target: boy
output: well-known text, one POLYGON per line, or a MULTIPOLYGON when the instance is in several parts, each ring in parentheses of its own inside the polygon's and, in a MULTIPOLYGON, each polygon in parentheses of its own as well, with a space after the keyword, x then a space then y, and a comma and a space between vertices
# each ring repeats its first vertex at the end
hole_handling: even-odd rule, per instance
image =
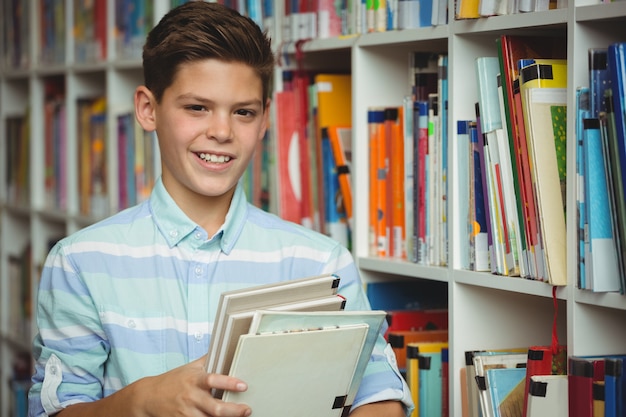
MULTIPOLYGON (((33 344, 36 367, 29 399, 29 415, 88 416, 247 416, 255 411, 244 404, 227 403, 210 396, 211 389, 242 391, 247 389, 245 382, 223 375, 207 374, 204 368, 215 312, 221 291, 331 272, 341 276, 341 289, 350 309, 369 309, 350 253, 337 243, 317 233, 279 219, 249 205, 238 182, 269 124, 269 88, 274 62, 269 40, 251 20, 215 3, 189 2, 169 12, 148 36, 144 51, 144 84, 135 91, 135 117, 145 130, 158 132, 163 172, 149 200, 63 239, 50 252, 42 273, 37 314, 39 333, 33 344)), ((402 416, 412 407, 408 390, 381 335, 353 406, 352 416, 402 416)))

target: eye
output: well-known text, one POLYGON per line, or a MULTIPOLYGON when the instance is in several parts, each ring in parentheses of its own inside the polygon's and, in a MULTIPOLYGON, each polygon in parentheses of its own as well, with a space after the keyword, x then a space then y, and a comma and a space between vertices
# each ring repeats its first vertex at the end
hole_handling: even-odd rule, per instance
POLYGON ((256 114, 254 111, 246 109, 240 109, 235 112, 238 115, 250 117, 252 117, 256 114))
POLYGON ((189 105, 185 108, 191 111, 198 112, 205 111, 206 109, 206 107, 202 105, 196 104, 192 104, 194 105, 189 105))

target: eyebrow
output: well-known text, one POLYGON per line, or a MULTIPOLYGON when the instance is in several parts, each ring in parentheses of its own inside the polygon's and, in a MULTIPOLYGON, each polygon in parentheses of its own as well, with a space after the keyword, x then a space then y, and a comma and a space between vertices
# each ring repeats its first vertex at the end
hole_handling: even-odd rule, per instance
MULTIPOLYGON (((213 100, 208 99, 191 93, 186 93, 178 96, 177 101, 191 100, 196 101, 202 103, 213 103, 213 100)), ((240 107, 257 106, 262 107, 263 100, 253 99, 251 100, 234 103, 235 107, 240 107)))

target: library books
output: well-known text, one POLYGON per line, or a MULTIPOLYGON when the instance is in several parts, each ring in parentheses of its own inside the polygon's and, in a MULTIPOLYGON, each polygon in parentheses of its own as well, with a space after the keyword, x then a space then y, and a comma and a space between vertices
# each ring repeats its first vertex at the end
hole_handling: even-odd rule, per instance
MULTIPOLYGON (((229 370, 218 369, 218 363, 220 356, 233 344, 226 335, 229 319, 236 314, 290 304, 336 295, 340 278, 333 274, 322 275, 251 287, 222 293, 219 301, 210 344, 206 367, 208 373, 224 373, 229 370)), ((230 337, 237 337, 236 334, 231 333, 230 337)), ((292 309, 297 309, 296 305, 292 305, 292 309)))
POLYGON ((385 317, 384 311, 302 312, 282 312, 257 310, 254 315, 249 333, 241 336, 229 375, 245 380, 250 388, 244 392, 224 392, 224 401, 247 403, 257 416, 297 415, 302 416, 346 416, 350 409, 385 317))

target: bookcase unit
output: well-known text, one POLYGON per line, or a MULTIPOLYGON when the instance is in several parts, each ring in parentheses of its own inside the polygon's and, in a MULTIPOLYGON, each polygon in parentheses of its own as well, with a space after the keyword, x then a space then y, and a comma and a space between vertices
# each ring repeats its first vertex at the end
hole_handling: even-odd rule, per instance
MULTIPOLYGON (((346 70, 352 73, 354 223, 353 252, 365 282, 396 280, 438 281, 447 285, 450 327, 450 416, 461 415, 459 372, 464 365, 464 351, 550 343, 555 306, 558 310, 557 328, 560 342, 568 344, 568 355, 624 353, 626 334, 621 330, 626 322, 626 296, 614 293, 594 293, 576 288, 577 261, 576 256, 577 226, 571 216, 567 222, 567 254, 568 286, 557 288, 554 301, 551 286, 540 282, 467 271, 460 268, 457 206, 455 200, 461 184, 455 173, 456 120, 473 118, 477 96, 473 60, 479 56, 497 56, 495 38, 501 34, 557 34, 567 37, 568 75, 568 164, 567 207, 574 207, 576 200, 574 109, 576 86, 588 84, 587 48, 625 40, 626 2, 599 4, 570 0, 568 7, 562 9, 468 20, 454 20, 451 12, 448 25, 309 41, 303 45, 305 67, 322 71, 346 70), (371 106, 398 105, 410 90, 408 56, 414 51, 445 52, 449 57, 449 153, 449 259, 447 267, 425 267, 409 262, 368 256, 368 187, 367 109, 371 106)), ((32 289, 37 286, 39 271, 51 244, 60 237, 73 232, 118 209, 117 166, 116 144, 106 142, 107 180, 107 211, 97 216, 81 213, 77 157, 69 158, 64 178, 67 195, 62 208, 50 206, 46 194, 44 164, 44 106, 50 85, 62 86, 61 100, 65 106, 64 122, 67 127, 67 155, 78 155, 78 100, 105 96, 107 103, 106 135, 113 139, 117 127, 112 116, 132 110, 132 90, 143 80, 138 56, 126 58, 119 55, 113 25, 115 18, 114 2, 107 2, 106 58, 90 62, 78 62, 74 59, 75 41, 72 36, 73 0, 61 0, 65 14, 58 51, 43 53, 44 43, 39 33, 40 1, 28 1, 26 24, 32 29, 21 54, 25 66, 18 68, 3 66, 0 73, 0 152, 0 275, 0 417, 8 416, 12 364, 17 352, 29 351, 35 330, 26 312, 22 335, 14 332, 10 318, 12 267, 16 259, 26 259, 26 271, 32 289), (14 188, 7 186, 9 171, 4 168, 9 150, 5 135, 7 125, 14 116, 29 117, 28 130, 24 137, 29 142, 27 184, 17 198, 14 188), (60 62, 43 61, 56 54, 65 54, 60 62)), ((153 14, 155 21, 171 6, 168 0, 154 0, 153 14)), ((294 44, 281 44, 281 54, 294 57, 294 44)), ((34 307, 36 291, 29 291, 27 303, 34 307)), ((276 15, 280 16, 283 2, 276 1, 276 15)), ((274 84, 280 89, 280 67, 274 84)), ((448 0, 448 10, 454 10, 454 0, 448 0)), ((280 44, 280 33, 273 38, 280 44)), ((280 18, 274 22, 280 28, 280 18)))

